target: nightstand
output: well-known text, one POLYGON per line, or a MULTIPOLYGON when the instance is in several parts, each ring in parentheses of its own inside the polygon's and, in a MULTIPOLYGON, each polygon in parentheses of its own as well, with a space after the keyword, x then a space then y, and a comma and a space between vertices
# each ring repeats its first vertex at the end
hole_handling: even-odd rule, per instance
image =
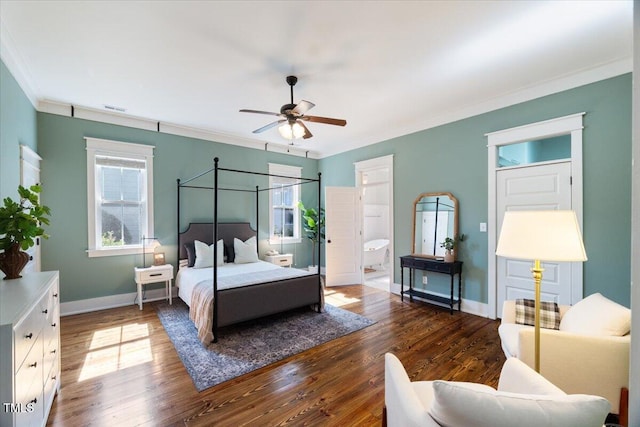
POLYGON ((134 271, 135 273, 135 281, 137 285, 138 302, 140 310, 142 310, 143 304, 143 300, 142 296, 143 286, 147 284, 161 282, 165 282, 165 298, 168 298, 170 304, 172 304, 172 292, 173 266, 170 264, 165 264, 163 265, 156 265, 148 267, 135 267, 134 271))
POLYGON ((268 262, 285 267, 289 267, 292 265, 293 261, 293 254, 278 254, 274 255, 269 255, 265 256, 265 261, 268 262))

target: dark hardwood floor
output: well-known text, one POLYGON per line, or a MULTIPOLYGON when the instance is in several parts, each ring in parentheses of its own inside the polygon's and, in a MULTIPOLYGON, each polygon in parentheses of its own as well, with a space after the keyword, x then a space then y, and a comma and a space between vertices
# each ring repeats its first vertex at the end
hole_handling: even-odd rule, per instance
POLYGON ((496 386, 504 359, 497 332, 498 322, 464 313, 449 314, 449 310, 420 302, 401 302, 399 296, 358 285, 327 289, 327 302, 360 314, 378 322, 374 325, 222 384, 198 393, 156 315, 153 303, 146 303, 142 312, 134 305, 126 307, 61 318, 62 387, 54 402, 47 426, 163 426, 176 425, 199 426, 380 426, 384 399, 384 354, 391 351, 401 359, 412 380, 444 379, 476 382, 496 386))

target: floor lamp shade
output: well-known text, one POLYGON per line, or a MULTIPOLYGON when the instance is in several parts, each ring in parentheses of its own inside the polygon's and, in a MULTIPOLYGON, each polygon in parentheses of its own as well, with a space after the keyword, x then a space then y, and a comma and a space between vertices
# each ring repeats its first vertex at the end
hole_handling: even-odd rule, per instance
POLYGON ((568 211, 554 210, 552 211, 506 211, 504 217, 496 251, 496 255, 508 258, 524 260, 531 260, 535 263, 531 269, 533 276, 535 288, 535 370, 540 373, 540 292, 543 268, 540 261, 568 262, 583 261, 587 260, 586 252, 583 243, 580 228, 574 211, 568 211))
POLYGON ((587 258, 579 225, 574 211, 568 210, 552 210, 550 211, 506 211, 504 218, 496 251, 496 255, 511 258, 527 260, 556 261, 560 262, 567 261, 585 261, 587 258))

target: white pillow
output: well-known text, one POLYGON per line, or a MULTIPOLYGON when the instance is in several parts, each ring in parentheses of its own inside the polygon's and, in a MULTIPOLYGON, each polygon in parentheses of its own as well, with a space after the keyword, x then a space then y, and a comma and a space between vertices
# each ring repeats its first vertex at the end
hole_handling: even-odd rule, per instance
MULTIPOLYGON (((196 256, 193 268, 204 268, 213 266, 213 245, 208 245, 195 239, 194 244, 196 256)), ((220 266, 224 264, 224 243, 222 239, 217 242, 217 265, 220 266)))
POLYGON ((602 427, 611 405, 606 399, 597 396, 581 395, 549 396, 503 392, 485 388, 471 387, 467 384, 443 381, 433 381, 434 397, 429 413, 441 426, 448 427, 470 426, 479 427, 538 427, 542 426, 555 427, 602 427))
POLYGON ((251 237, 244 242, 234 237, 234 250, 235 254, 234 263, 239 264, 246 263, 259 262, 257 251, 257 243, 255 237, 251 237))
POLYGON ((608 299, 599 293, 595 293, 583 299, 568 309, 561 320, 559 330, 579 334, 588 335, 611 336, 623 336, 629 333, 631 325, 631 310, 623 306, 608 299))

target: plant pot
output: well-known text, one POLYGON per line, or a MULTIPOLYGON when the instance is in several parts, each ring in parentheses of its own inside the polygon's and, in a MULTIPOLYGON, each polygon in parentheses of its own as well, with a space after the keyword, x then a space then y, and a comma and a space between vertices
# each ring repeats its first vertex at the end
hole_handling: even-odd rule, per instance
POLYGON ((21 278, 20 273, 29 261, 29 255, 25 252, 21 251, 19 243, 14 243, 0 255, 0 270, 6 274, 5 280, 21 278))
POLYGON ((445 253, 444 258, 444 262, 450 263, 455 261, 455 256, 453 250, 446 250, 445 253))

